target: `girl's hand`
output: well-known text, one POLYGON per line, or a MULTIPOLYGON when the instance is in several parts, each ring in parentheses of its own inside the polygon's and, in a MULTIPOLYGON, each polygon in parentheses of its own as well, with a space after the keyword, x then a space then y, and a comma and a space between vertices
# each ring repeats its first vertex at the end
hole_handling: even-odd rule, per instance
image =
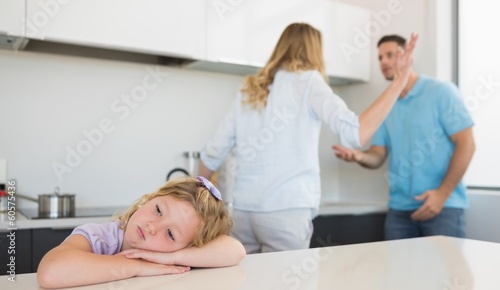
POLYGON ((132 259, 143 259, 143 260, 159 264, 166 265, 173 265, 173 254, 171 253, 157 252, 145 250, 137 249, 129 249, 119 253, 119 255, 123 255, 127 258, 132 259))
POLYGON ((190 270, 190 267, 186 266, 165 265, 141 260, 135 260, 140 263, 137 268, 136 277, 145 276, 154 276, 170 274, 179 274, 184 273, 190 270))

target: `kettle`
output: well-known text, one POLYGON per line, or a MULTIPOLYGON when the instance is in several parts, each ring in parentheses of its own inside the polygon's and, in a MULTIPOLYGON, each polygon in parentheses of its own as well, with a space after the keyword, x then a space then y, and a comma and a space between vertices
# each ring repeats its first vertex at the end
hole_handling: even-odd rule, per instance
POLYGON ((182 168, 175 168, 173 169, 169 172, 168 173, 166 177, 166 181, 170 181, 169 180, 172 176, 173 174, 177 172, 181 172, 185 174, 187 176, 189 176, 190 175, 188 171, 182 168))
POLYGON ((187 151, 183 153, 183 156, 187 158, 188 162, 188 169, 186 169, 179 167, 173 169, 169 172, 167 173, 166 180, 167 181, 171 178, 174 173, 179 172, 183 173, 186 176, 195 175, 198 169, 197 165, 197 161, 194 159, 199 159, 200 157, 200 152, 196 151, 187 151))

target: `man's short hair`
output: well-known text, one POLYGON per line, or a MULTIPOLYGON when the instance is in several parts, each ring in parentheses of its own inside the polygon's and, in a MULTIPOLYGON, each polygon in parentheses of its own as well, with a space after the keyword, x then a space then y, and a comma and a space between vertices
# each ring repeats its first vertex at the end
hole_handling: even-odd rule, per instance
POLYGON ((407 40, 403 37, 398 35, 393 34, 395 35, 388 35, 384 36, 378 41, 377 46, 378 48, 382 43, 389 42, 396 42, 400 47, 404 48, 406 41, 407 40))

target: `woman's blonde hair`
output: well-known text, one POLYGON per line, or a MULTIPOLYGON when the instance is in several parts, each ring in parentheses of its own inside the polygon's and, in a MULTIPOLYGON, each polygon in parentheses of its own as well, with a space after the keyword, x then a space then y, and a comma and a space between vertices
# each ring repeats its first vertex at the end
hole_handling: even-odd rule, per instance
POLYGON ((280 37, 277 44, 266 65, 255 75, 248 76, 244 79, 242 92, 245 96, 242 104, 249 105, 254 109, 260 109, 265 107, 267 103, 267 97, 269 93, 269 86, 273 81, 277 70, 281 68, 292 72, 296 71, 315 70, 319 71, 326 79, 323 56, 321 35, 320 31, 305 23, 291 23, 284 31, 280 37))
POLYGON ((120 221, 120 228, 125 229, 131 216, 143 205, 156 197, 169 195, 178 199, 189 202, 195 209, 201 220, 201 223, 190 246, 200 247, 219 236, 225 234, 229 234, 233 226, 233 222, 223 201, 216 198, 211 193, 198 179, 191 177, 184 177, 170 180, 155 192, 144 195, 140 198, 126 211, 122 213, 118 213, 115 217, 120 221))

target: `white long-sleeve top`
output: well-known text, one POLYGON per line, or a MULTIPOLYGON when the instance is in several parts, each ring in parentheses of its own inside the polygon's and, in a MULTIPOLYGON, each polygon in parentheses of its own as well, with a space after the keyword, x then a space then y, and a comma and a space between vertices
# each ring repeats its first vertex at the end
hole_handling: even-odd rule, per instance
POLYGON ((331 131, 339 135, 343 146, 360 147, 359 134, 359 120, 355 113, 348 109, 344 101, 332 91, 318 71, 292 72, 279 69, 271 85, 266 107, 260 111, 242 104, 243 95, 239 93, 232 107, 221 124, 201 152, 201 160, 207 168, 214 171, 218 169, 225 157, 231 150, 235 149, 236 170, 232 196, 233 208, 241 210, 259 212, 265 212, 296 208, 311 208, 314 216, 319 206, 321 195, 318 147, 321 123, 325 123, 331 131))

